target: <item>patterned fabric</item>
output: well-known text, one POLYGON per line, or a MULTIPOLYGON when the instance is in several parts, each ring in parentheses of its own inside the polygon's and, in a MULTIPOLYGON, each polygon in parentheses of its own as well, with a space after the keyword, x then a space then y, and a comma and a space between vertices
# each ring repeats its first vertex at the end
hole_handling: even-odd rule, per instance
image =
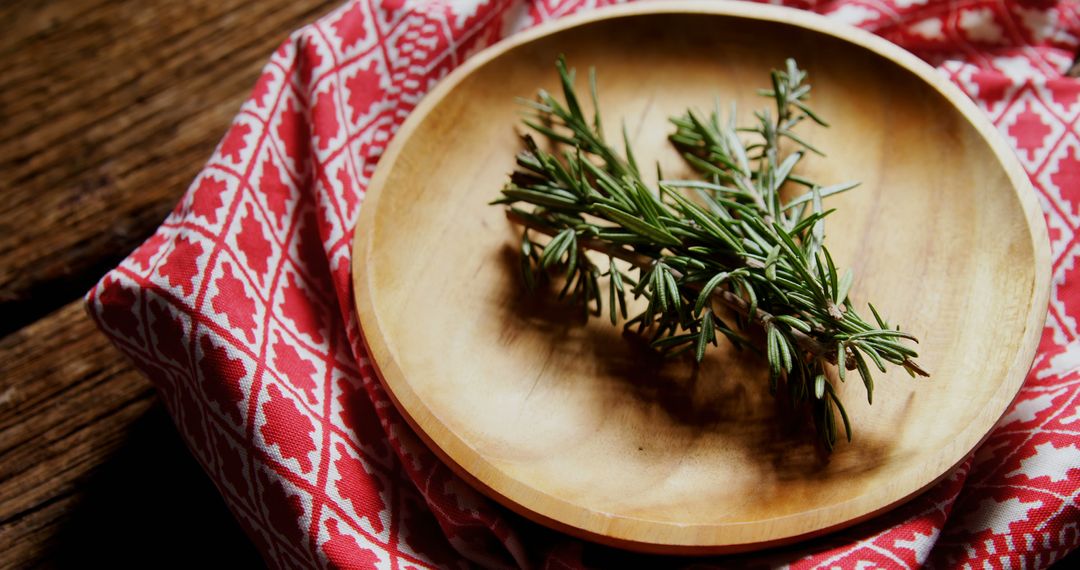
MULTIPOLYGON (((101 328, 154 382, 194 453, 271 567, 407 568, 484 566, 566 568, 624 565, 630 555, 572 539, 522 520, 475 492, 440 463, 403 422, 375 377, 360 342, 350 283, 350 241, 369 177, 389 138, 425 92, 463 60, 509 33, 595 5, 592 0, 537 1, 507 0, 354 0, 294 34, 274 53, 232 126, 179 205, 152 237, 87 294, 88 309, 101 328)), ((1080 407, 1080 340, 1080 268, 1080 81, 1063 76, 1080 42, 1080 6, 1072 0, 789 0, 790 4, 871 30, 927 59, 977 101, 1014 147, 1039 191, 1052 241, 1054 290, 1039 353, 1021 395, 986 444, 943 482, 907 505, 850 530, 782 552, 700 561, 720 566, 750 562, 798 567, 913 567, 927 562, 939 567, 1045 567, 1080 544, 1080 407)), ((657 565, 690 561, 653 559, 657 565)))

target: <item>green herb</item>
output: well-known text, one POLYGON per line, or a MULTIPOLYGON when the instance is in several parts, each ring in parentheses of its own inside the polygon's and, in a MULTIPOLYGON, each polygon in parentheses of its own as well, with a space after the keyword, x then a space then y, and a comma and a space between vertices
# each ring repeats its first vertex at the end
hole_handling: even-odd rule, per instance
POLYGON ((824 208, 823 199, 858 186, 850 182, 821 186, 796 174, 795 168, 807 154, 823 154, 794 131, 804 121, 828 125, 806 105, 810 89, 806 73, 789 58, 784 69, 771 72, 771 88, 759 93, 774 100, 774 107, 757 111, 752 126, 737 127, 733 107, 724 118, 719 106, 706 116, 693 109, 671 120, 675 130, 669 139, 703 180, 660 180, 655 186, 644 182, 623 128, 621 151, 604 138, 594 73, 589 73, 593 116, 588 118, 575 91, 573 73, 561 57, 556 63, 562 86, 562 101, 541 89, 536 100, 522 101, 531 111, 524 124, 562 149, 556 154, 542 149, 529 134, 523 137, 525 148, 517 157, 517 167, 496 203, 506 205, 508 219, 522 226, 522 270, 528 287, 558 271, 567 275, 563 292, 594 315, 601 315, 603 296, 608 298, 610 319, 647 336, 652 347, 671 356, 689 351, 701 362, 709 345, 717 345, 718 332, 740 348, 754 345, 738 331, 754 326, 764 329, 766 346, 754 348, 766 356, 773 391, 786 390, 792 403, 809 406, 818 433, 827 450, 837 443, 837 411, 849 441, 852 428, 830 378, 854 369, 862 378, 872 402, 870 363, 884 372, 886 362, 902 367, 912 375, 928 375, 915 361, 916 351, 901 341, 917 339, 889 325, 871 305, 872 321, 859 316, 847 294, 855 280, 851 271, 840 273, 824 243, 826 218, 833 212, 824 208), (646 309, 627 319, 625 295, 646 299, 646 309), (589 249, 607 255, 608 267, 602 271, 586 253, 589 249), (781 190, 792 185, 806 187, 805 192, 785 202, 781 190), (533 240, 534 233, 551 236, 545 244, 533 240), (601 291, 601 276, 607 276, 607 291, 601 291), (629 263, 625 271, 613 259, 629 263))

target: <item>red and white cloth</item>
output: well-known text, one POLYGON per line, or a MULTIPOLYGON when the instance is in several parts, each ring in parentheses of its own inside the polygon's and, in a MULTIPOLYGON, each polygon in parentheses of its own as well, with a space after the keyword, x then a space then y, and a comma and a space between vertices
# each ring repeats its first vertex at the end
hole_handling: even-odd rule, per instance
MULTIPOLYGON (((375 376, 361 345, 350 286, 350 240, 370 175, 389 139, 426 91, 469 56, 515 31, 605 2, 576 0, 354 0, 294 34, 275 52, 218 148, 161 229, 86 295, 89 311, 100 327, 157 385, 184 438, 268 563, 274 567, 411 568, 466 566, 568 568, 625 565, 632 556, 563 536, 519 518, 472 490, 435 458, 397 414, 375 376)), ((1080 267, 1080 81, 1064 76, 1080 43, 1080 4, 1073 0, 790 0, 783 2, 871 30, 927 59, 977 101, 1016 150, 1039 192, 1051 236, 1054 290, 1038 356, 1021 395, 987 442, 946 480, 905 506, 850 530, 779 552, 699 561, 706 566, 754 563, 810 568, 903 567, 1045 567, 1080 545, 1080 267)), ((659 566, 692 561, 652 559, 659 566)))

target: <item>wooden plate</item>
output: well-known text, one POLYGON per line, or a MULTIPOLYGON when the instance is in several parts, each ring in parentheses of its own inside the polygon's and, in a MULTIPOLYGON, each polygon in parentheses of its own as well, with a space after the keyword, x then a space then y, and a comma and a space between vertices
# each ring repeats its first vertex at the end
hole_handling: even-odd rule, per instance
POLYGON ((863 520, 906 500, 938 480, 980 443, 1014 398, 1033 359, 1048 301, 1047 232, 1031 186, 1011 151, 968 98, 916 58, 881 39, 804 12, 727 2, 641 4, 589 13, 525 32, 474 57, 441 82, 414 111, 385 153, 370 185, 356 234, 353 265, 358 315, 371 357, 386 388, 409 423, 455 471, 488 495, 529 518, 581 537, 636 550, 698 554, 742 551, 795 541, 863 520), (841 387, 855 428, 855 440, 823 458, 805 429, 768 395, 765 367, 759 360, 716 349, 696 374, 685 361, 660 365, 602 318, 586 322, 548 296, 526 297, 517 278, 516 236, 500 208, 489 206, 513 166, 519 110, 513 98, 558 88, 553 62, 561 52, 579 69, 598 68, 601 104, 610 130, 624 117, 642 161, 661 160, 668 176, 686 169, 666 144, 667 118, 690 105, 708 109, 715 95, 748 111, 766 103, 753 92, 768 83, 768 71, 793 55, 811 73, 815 109, 835 126, 803 131, 829 158, 808 160, 804 172, 823 181, 863 180, 861 189, 833 198, 828 243, 842 265, 856 269, 853 299, 874 304, 922 340, 920 359, 933 378, 914 382, 900 370, 878 378, 873 407, 858 380, 841 387))

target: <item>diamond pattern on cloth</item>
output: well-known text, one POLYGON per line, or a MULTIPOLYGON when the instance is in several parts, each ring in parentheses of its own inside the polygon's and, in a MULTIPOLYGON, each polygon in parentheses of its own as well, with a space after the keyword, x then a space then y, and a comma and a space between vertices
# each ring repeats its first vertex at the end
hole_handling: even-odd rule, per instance
MULTIPOLYGON (((471 489, 439 462, 402 420, 373 374, 353 311, 349 258, 354 226, 372 170, 397 127, 432 86, 469 56, 511 33, 608 2, 592 0, 353 0, 294 34, 275 52, 213 155, 160 229, 87 294, 89 312, 103 332, 153 381, 194 454, 270 566, 282 568, 601 567, 626 564, 628 555, 562 536, 517 517, 471 489)), ((779 3, 824 14, 879 34, 927 60, 974 99, 1015 149, 1038 191, 1050 233, 1054 288, 1037 358, 1019 397, 983 446, 943 481, 910 503, 866 523, 786 551, 691 562, 702 565, 754 564, 800 568, 1045 567, 1080 545, 1080 338, 1080 126, 1080 81, 1064 76, 1080 43, 1080 5, 1070 0, 787 0, 779 3)))

